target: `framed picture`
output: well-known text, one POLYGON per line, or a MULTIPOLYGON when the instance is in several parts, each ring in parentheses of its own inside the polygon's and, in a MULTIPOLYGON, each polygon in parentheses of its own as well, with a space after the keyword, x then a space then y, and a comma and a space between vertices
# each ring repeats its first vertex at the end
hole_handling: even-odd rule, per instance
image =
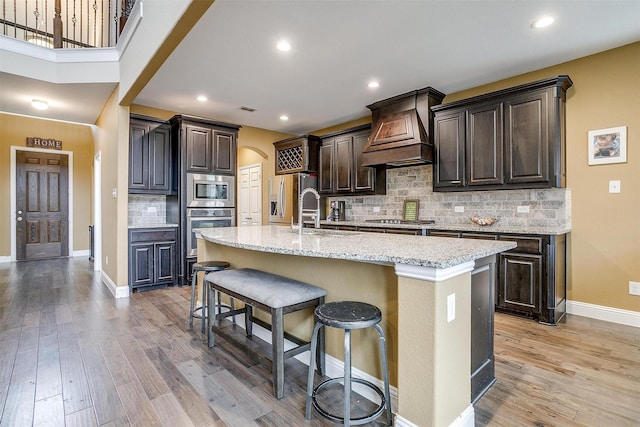
POLYGON ((588 132, 588 165, 594 165, 620 163, 625 163, 627 160, 627 126, 621 126, 605 129, 593 130, 588 132))
POLYGON ((419 200, 405 200, 403 208, 403 220, 414 221, 418 220, 419 208, 419 200))

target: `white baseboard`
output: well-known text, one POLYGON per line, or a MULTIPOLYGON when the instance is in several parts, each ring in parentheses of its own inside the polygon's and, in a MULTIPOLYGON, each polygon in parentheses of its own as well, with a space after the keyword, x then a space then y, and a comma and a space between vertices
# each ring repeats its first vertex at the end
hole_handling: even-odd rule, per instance
POLYGON ((636 327, 640 327, 640 312, 632 311, 597 305, 576 301, 567 300, 567 313, 587 317, 636 327))
POLYGON ((129 298, 129 286, 117 286, 113 281, 104 271, 100 271, 101 279, 110 291, 115 298, 129 298))
POLYGON ((9 256, 0 256, 0 263, 7 263, 12 262, 11 257, 9 256))
POLYGON ((73 251, 73 257, 89 257, 90 253, 90 250, 76 250, 78 251, 73 251))
MULTIPOLYGON (((469 405, 450 425, 449 427, 475 427, 475 413, 473 405, 469 405)), ((420 427, 414 423, 399 415, 396 415, 394 425, 396 427, 420 427)))

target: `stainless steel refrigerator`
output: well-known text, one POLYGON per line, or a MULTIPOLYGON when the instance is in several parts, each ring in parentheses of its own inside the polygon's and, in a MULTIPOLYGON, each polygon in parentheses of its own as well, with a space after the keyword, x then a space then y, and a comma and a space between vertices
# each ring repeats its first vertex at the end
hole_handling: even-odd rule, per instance
MULTIPOLYGON (((314 174, 298 173, 296 174, 277 175, 269 180, 269 222, 273 224, 285 224, 290 225, 292 222, 297 224, 298 220, 298 210, 299 196, 301 191, 309 187, 318 190, 318 176, 314 174)), ((306 194, 304 201, 304 209, 316 209, 316 201, 312 194, 306 194)), ((322 197, 320 200, 320 207, 321 219, 325 219, 325 201, 322 197)))

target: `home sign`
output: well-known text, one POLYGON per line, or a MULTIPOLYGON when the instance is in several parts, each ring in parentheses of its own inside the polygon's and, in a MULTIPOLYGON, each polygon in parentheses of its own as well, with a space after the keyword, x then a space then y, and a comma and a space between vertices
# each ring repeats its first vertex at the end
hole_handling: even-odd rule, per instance
POLYGON ((32 147, 52 149, 61 150, 62 148, 62 141, 52 139, 48 139, 36 137, 27 137, 26 139, 27 147, 32 147))

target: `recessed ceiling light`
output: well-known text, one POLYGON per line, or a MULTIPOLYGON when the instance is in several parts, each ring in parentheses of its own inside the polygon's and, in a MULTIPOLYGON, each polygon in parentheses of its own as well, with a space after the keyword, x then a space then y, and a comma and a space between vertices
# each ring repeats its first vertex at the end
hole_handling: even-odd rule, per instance
POLYGON ((48 105, 47 101, 38 99, 32 99, 32 101, 31 103, 33 107, 39 110, 46 110, 48 109, 48 105))
POLYGON ((368 83, 368 87, 371 88, 378 88, 379 86, 379 82, 375 81, 371 81, 368 83))
POLYGON ((554 18, 550 16, 545 16, 541 18, 534 21, 530 26, 534 29, 539 29, 544 28, 549 26, 554 23, 554 18))
POLYGON ((290 118, 286 115, 281 115, 280 118, 280 120, 285 121, 286 121, 290 118))
POLYGON ((202 95, 201 95, 197 97, 197 100, 200 102, 205 102, 207 101, 207 97, 202 95))
POLYGON ((284 52, 289 51, 291 48, 291 46, 288 41, 284 40, 280 40, 277 44, 277 49, 284 52))

